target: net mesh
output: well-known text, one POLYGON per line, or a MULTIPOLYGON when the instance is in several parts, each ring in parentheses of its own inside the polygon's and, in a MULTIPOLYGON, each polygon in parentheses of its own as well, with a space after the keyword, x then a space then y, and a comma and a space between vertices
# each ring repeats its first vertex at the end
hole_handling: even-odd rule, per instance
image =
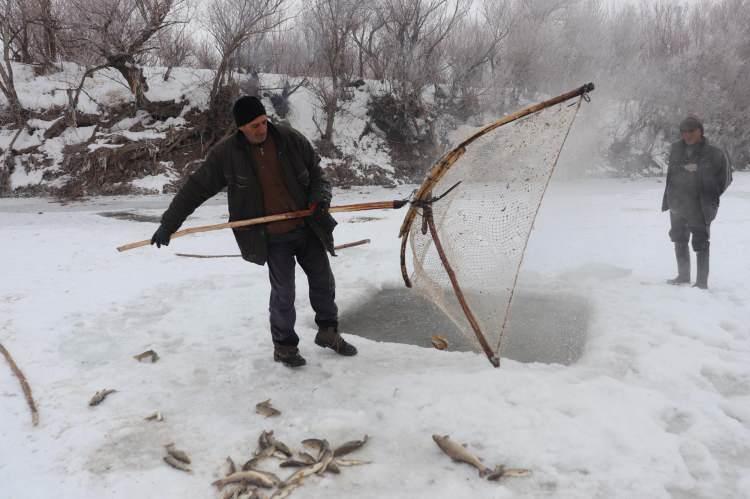
POLYGON ((497 128, 469 144, 464 154, 432 188, 432 196, 439 196, 460 181, 459 185, 442 199, 431 204, 429 208, 419 208, 409 233, 413 270, 411 277, 413 287, 439 306, 479 351, 481 345, 459 302, 448 273, 440 258, 425 218, 426 210, 432 209, 437 235, 465 298, 493 352, 499 356, 503 338, 502 331, 508 305, 535 216, 566 136, 580 104, 577 100, 562 103, 497 128))

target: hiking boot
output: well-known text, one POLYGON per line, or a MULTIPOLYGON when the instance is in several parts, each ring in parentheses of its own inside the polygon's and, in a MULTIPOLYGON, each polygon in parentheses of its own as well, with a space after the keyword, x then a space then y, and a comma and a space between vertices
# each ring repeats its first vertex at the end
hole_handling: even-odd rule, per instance
POLYGON ((690 255, 688 243, 675 243, 675 252, 678 268, 678 275, 674 279, 670 279, 666 282, 673 285, 686 284, 690 284, 690 255))
POLYGON ((708 289, 707 281, 709 272, 709 249, 704 249, 706 250, 696 252, 697 266, 697 277, 694 286, 700 289, 708 289))
POLYGON ((353 356, 357 354, 357 349, 352 345, 346 342, 337 331, 336 327, 325 327, 320 328, 315 338, 315 342, 318 346, 330 348, 340 355, 347 356, 353 356))
POLYGON ((289 345, 274 345, 274 361, 279 362, 288 367, 294 368, 303 366, 306 364, 306 360, 301 356, 297 347, 289 345))

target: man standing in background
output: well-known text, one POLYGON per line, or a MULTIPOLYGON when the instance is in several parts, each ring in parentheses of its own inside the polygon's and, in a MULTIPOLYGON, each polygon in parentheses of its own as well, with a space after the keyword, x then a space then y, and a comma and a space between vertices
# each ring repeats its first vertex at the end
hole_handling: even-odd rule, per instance
POLYGON ((661 211, 669 210, 671 227, 669 233, 670 238, 674 243, 678 269, 678 275, 673 279, 667 280, 669 284, 681 284, 690 282, 691 266, 688 244, 692 233, 692 248, 696 252, 697 266, 697 275, 694 287, 708 289, 710 224, 716 216, 718 210, 720 197, 731 182, 731 171, 725 153, 720 149, 709 144, 704 135, 703 123, 695 117, 689 116, 680 123, 681 140, 672 144, 669 156, 667 178, 661 211))
POLYGON ((295 270, 297 262, 308 277, 309 297, 318 327, 315 343, 345 356, 355 356, 357 349, 345 341, 338 332, 338 311, 335 301, 335 282, 326 251, 335 256, 332 232, 336 222, 328 211, 331 199, 331 187, 320 166, 320 158, 308 140, 296 130, 269 122, 263 105, 257 97, 243 95, 235 103, 232 111, 238 130, 212 148, 203 164, 187 181, 174 198, 162 217, 160 226, 152 237, 151 244, 168 245, 171 236, 197 207, 226 187, 230 221, 248 219, 311 208, 314 215, 304 219, 294 219, 234 229, 234 234, 244 260, 261 265, 268 263, 271 292, 269 305, 271 334, 274 346, 274 360, 290 367, 299 367, 307 363, 298 350, 299 338, 295 331, 295 270))

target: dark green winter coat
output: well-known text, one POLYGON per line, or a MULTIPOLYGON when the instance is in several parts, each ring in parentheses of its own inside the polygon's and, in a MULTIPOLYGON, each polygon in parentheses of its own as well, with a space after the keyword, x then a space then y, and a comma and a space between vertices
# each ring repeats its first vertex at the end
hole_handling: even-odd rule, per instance
POLYGON ((710 224, 716 216, 718 210, 720 197, 731 182, 731 171, 725 153, 720 149, 712 145, 704 138, 700 143, 696 144, 693 156, 688 159, 687 144, 681 140, 672 144, 670 150, 665 190, 662 205, 662 211, 671 210, 686 218, 691 218, 687 213, 697 213, 701 215, 705 224, 710 224), (694 173, 690 172, 684 167, 689 164, 697 164, 697 169, 694 173))
MULTIPOLYGON (((172 232, 176 231, 193 211, 204 202, 226 187, 228 199, 229 222, 265 216, 263 194, 256 172, 257 167, 252 158, 250 145, 239 129, 235 134, 223 140, 211 149, 201 167, 189 177, 185 184, 176 195, 162 217, 162 225, 172 232)), ((308 140, 300 133, 292 128, 269 123, 268 130, 276 144, 283 177, 287 188, 299 209, 306 209, 312 202, 331 202, 331 187, 320 167, 320 158, 308 140)), ((267 234, 263 225, 232 229, 244 260, 261 265, 267 261, 267 234)), ((323 219, 315 220, 309 216, 305 221, 321 241, 326 249, 333 255, 333 229, 337 222, 327 213, 323 219)))

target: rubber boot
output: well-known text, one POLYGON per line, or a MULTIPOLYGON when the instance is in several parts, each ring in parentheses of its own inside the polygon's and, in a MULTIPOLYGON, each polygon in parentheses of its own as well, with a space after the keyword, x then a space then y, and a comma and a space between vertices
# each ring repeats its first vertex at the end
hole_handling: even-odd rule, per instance
POLYGON ((694 287, 702 289, 708 289, 707 283, 709 271, 709 250, 705 249, 696 253, 697 265, 697 275, 696 280, 694 287))
POLYGON ((689 284, 690 282, 691 265, 690 260, 690 253, 688 243, 675 243, 675 252, 678 269, 678 275, 673 279, 668 280, 667 283, 674 285, 685 284, 689 284))

